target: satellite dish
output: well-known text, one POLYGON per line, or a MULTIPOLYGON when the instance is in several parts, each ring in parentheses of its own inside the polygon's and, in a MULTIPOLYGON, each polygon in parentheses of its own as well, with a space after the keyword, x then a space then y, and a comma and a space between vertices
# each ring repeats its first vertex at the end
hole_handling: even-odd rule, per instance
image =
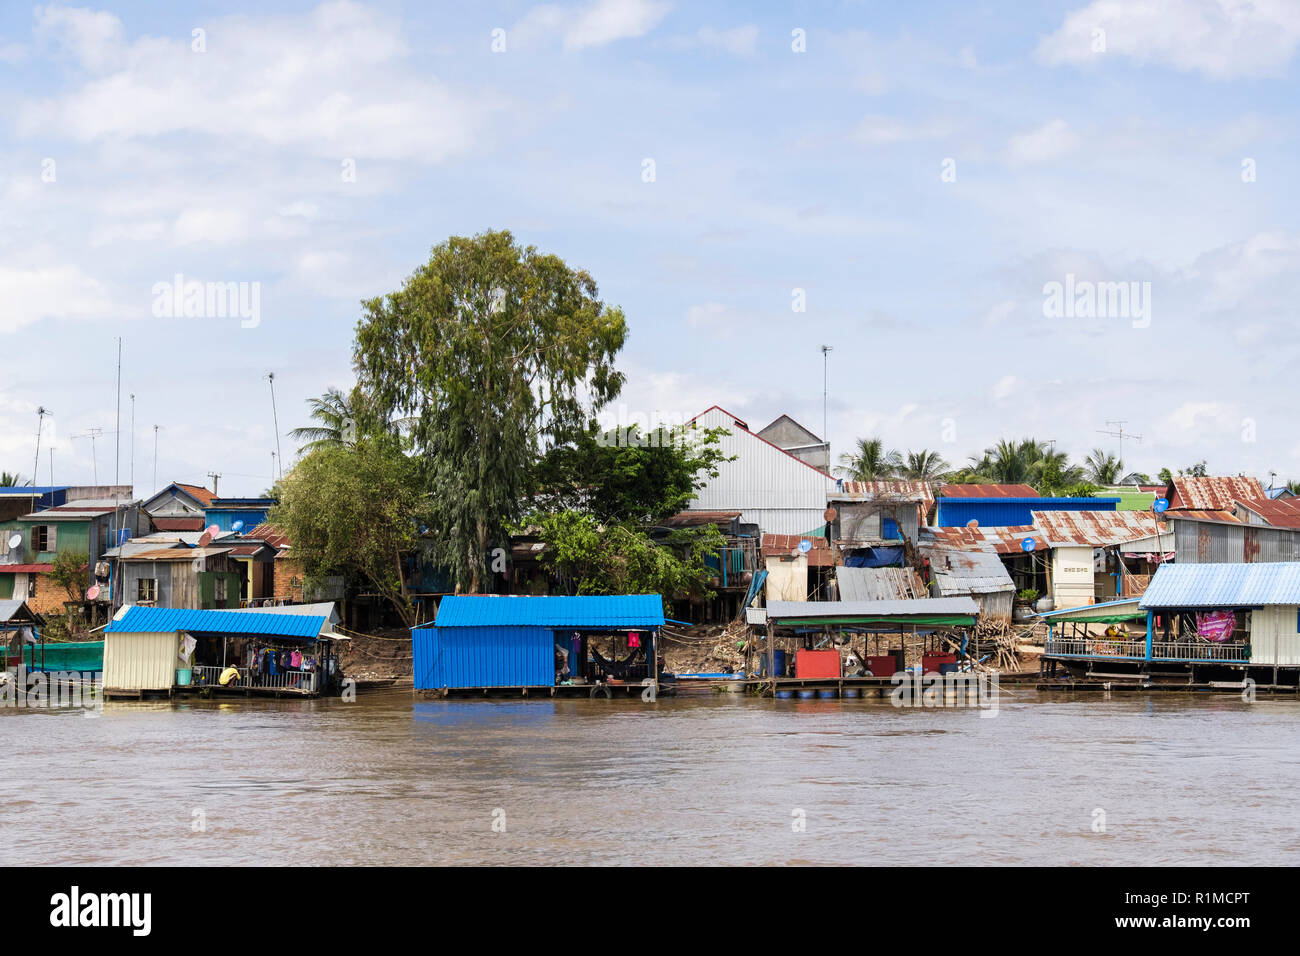
POLYGON ((198 546, 201 548, 207 547, 211 543, 212 537, 210 531, 205 531, 200 537, 198 541, 198 546))
POLYGON ((98 585, 93 585, 87 590, 86 595, 87 600, 93 601, 98 599, 101 590, 98 585))
POLYGON ((1153 510, 1158 513, 1162 513, 1168 509, 1169 503, 1167 499, 1163 498, 1156 498, 1153 503, 1153 510))
POLYGON ((966 527, 970 529, 978 528, 979 524, 977 519, 971 519, 966 523, 966 527))
POLYGON ((244 526, 244 522, 241 520, 237 520, 232 523, 231 530, 235 532, 238 532, 242 530, 244 526))
POLYGON ((220 534, 221 529, 218 525, 212 524, 205 529, 205 533, 211 538, 215 537, 220 534))
POLYGON ((800 553, 807 554, 812 550, 813 545, 811 541, 807 539, 802 539, 797 546, 800 553))
POLYGON ((837 510, 832 507, 828 507, 823 516, 825 521, 830 522, 834 521, 838 515, 837 510))
POLYGON ((8 544, 11 549, 20 547, 23 540, 21 533, 14 533, 8 540, 8 544))
POLYGON ((1027 537, 1021 541, 1021 548, 1023 551, 1030 552, 1036 550, 1037 546, 1036 540, 1032 537, 1027 537))

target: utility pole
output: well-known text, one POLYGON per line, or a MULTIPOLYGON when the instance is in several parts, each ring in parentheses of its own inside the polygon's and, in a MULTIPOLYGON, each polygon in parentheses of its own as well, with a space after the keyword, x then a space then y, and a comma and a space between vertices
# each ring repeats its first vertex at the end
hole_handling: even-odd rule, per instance
POLYGON ((829 456, 828 418, 827 411, 828 381, 828 353, 833 350, 832 346, 822 344, 821 349, 823 356, 824 371, 823 394, 823 441, 826 443, 829 456))
POLYGON ((218 486, 221 475, 220 473, 209 472, 206 476, 213 479, 213 498, 218 497, 218 486))
POLYGON ((38 429, 36 443, 36 451, 33 470, 32 481, 32 487, 34 487, 37 479, 37 472, 39 465, 39 454, 40 442, 43 420, 45 416, 51 414, 44 406, 38 406, 37 412, 38 416, 38 429))
MULTIPOLYGON (((276 409, 274 386, 274 372, 268 372, 267 379, 270 385, 273 414, 273 422, 275 430, 276 446, 276 461, 280 469, 279 473, 282 478, 282 461, 280 445, 280 437, 278 429, 278 415, 276 409)), ((273 469, 273 480, 274 482, 276 473, 273 469)))
POLYGON ((120 405, 121 383, 121 362, 122 340, 120 336, 116 339, 118 344, 117 368, 116 413, 115 436, 115 474, 114 485, 120 484, 120 405))

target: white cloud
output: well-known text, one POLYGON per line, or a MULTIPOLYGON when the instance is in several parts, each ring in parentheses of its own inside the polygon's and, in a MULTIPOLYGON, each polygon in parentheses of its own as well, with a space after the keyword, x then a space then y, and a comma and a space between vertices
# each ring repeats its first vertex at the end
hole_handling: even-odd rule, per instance
POLYGON ((868 116, 862 120, 852 135, 855 141, 870 145, 886 145, 903 142, 939 139, 950 135, 953 130, 952 124, 941 121, 910 123, 886 116, 868 116))
POLYGON ((1300 39, 1300 5, 1291 0, 1097 0, 1068 14, 1059 29, 1041 41, 1036 52, 1039 61, 1050 64, 1104 64, 1106 56, 1126 56, 1139 63, 1159 63, 1186 72, 1196 71, 1217 79, 1279 73, 1295 52, 1300 39), (1105 52, 1094 52, 1096 30, 1104 31, 1105 52))
POLYGON ((708 48, 720 50, 738 56, 750 56, 755 53, 758 30, 756 25, 749 24, 724 30, 708 26, 701 27, 694 35, 674 38, 669 45, 679 49, 693 49, 708 48))
POLYGON ((583 6, 540 5, 530 10, 512 31, 525 45, 549 34, 560 33, 565 52, 606 45, 619 40, 643 36, 656 27, 670 9, 671 4, 658 0, 596 0, 583 6))
POLYGON ((90 77, 72 92, 21 105, 15 125, 21 137, 62 136, 81 141, 159 137, 180 132, 198 135, 226 145, 239 143, 244 153, 256 145, 302 150, 315 156, 392 159, 436 162, 467 151, 497 104, 452 91, 446 84, 403 66, 408 53, 400 24, 347 0, 334 0, 303 16, 269 19, 237 17, 212 21, 207 27, 206 53, 193 52, 189 37, 125 39, 117 18, 85 11, 45 10, 38 20, 38 34, 66 48, 90 77))
POLYGON ((1010 137, 1006 151, 1008 161, 1015 164, 1031 164, 1051 161, 1069 153, 1078 147, 1080 138, 1063 119, 1055 119, 1041 126, 1010 137))
POLYGON ((1003 400, 1011 396, 1016 390, 1018 381, 1015 375, 1007 375, 1002 377, 995 383, 992 394, 995 401, 999 401, 1003 400))
POLYGON ((92 319, 106 317, 112 310, 110 295, 102 283, 73 266, 54 266, 29 269, 18 269, 0 266, 0 300, 6 305, 0 312, 0 333, 13 331, 46 318, 65 319, 92 319))

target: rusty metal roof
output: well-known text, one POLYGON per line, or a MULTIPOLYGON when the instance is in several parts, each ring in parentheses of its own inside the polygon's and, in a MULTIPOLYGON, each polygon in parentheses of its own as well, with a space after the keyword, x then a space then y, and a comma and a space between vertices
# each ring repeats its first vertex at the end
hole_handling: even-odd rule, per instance
POLYGON ((278 549, 285 549, 290 546, 289 537, 280 529, 271 523, 260 523, 242 536, 246 539, 260 540, 278 549))
POLYGON ((938 587, 941 596, 1011 592, 1015 590, 1015 585, 998 555, 990 551, 976 551, 926 547, 920 547, 920 553, 929 559, 932 576, 938 587))
POLYGON ((809 567, 828 567, 834 564, 833 556, 826 538, 787 534, 763 534, 761 541, 761 552, 764 557, 788 557, 797 549, 800 542, 806 539, 812 543, 812 549, 807 553, 809 567))
POLYGON ((1040 529, 1033 526, 962 526, 958 527, 923 527, 920 532, 920 543, 964 551, 992 551, 999 554, 1012 554, 1024 551, 1022 542, 1029 538, 1034 540, 1037 552, 1048 548, 1040 529))
POLYGON ((1038 491, 1026 484, 964 483, 962 484, 946 484, 941 487, 940 497, 949 498, 1029 498, 1040 497, 1038 491))
POLYGON ((924 584, 911 568, 862 568, 841 566, 836 570, 840 599, 844 601, 867 601, 915 599, 929 596, 924 584))
POLYGON ((1170 531, 1162 525, 1154 513, 1140 511, 1033 511, 1034 525, 1040 535, 1051 545, 1087 545, 1102 547, 1127 543, 1170 531))
POLYGON ((1261 517, 1271 526, 1291 528, 1300 528, 1300 505, 1293 501, 1282 499, 1272 499, 1264 498, 1259 500, 1237 501, 1238 505, 1253 512, 1261 517))
POLYGON ((830 492, 828 496, 829 500, 869 501, 924 502, 928 511, 935 502, 934 492, 929 482, 917 480, 878 480, 865 482, 857 481, 843 481, 835 491, 830 492))
POLYGON ((124 555, 119 559, 125 562, 134 561, 188 561, 200 558, 214 557, 230 553, 234 549, 228 548, 202 548, 173 547, 157 549, 124 555))
POLYGON ((1212 511, 1230 511, 1235 500, 1245 501, 1261 499, 1267 497, 1258 478, 1238 477, 1174 477, 1170 483, 1172 490, 1168 490, 1169 510, 1198 509, 1212 511))

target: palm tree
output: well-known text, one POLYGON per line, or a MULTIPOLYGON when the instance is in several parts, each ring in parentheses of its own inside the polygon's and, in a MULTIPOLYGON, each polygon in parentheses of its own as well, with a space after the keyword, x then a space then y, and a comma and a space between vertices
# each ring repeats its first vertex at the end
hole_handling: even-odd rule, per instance
POLYGON ((908 451, 906 458, 906 463, 902 470, 904 477, 915 480, 930 481, 935 481, 944 477, 950 469, 949 463, 936 452, 925 449, 918 452, 908 451))
POLYGON ((306 453, 325 447, 340 445, 356 436, 350 433, 356 428, 355 419, 349 399, 337 388, 329 387, 321 397, 308 399, 310 415, 320 425, 295 428, 288 434, 296 441, 305 442, 299 450, 306 453))
POLYGON ((882 440, 878 438, 860 439, 856 443, 855 453, 842 453, 840 459, 841 465, 836 469, 843 478, 856 481, 870 481, 891 478, 903 467, 902 456, 895 450, 885 451, 882 440))
POLYGON ((993 446, 986 449, 980 458, 971 457, 972 472, 988 481, 1006 484, 1028 484, 1040 490, 1042 485, 1054 488, 1083 483, 1084 471, 1081 467, 1070 464, 1067 453, 1055 451, 1049 443, 1025 437, 1018 442, 1001 439, 993 446))
POLYGON ((23 478, 18 473, 10 473, 6 471, 0 471, 0 487, 18 487, 25 483, 23 478))
POLYGON ((1123 473, 1123 462, 1110 453, 1103 452, 1100 448, 1094 448, 1091 454, 1086 457, 1084 464, 1086 479, 1095 484, 1103 486, 1116 484, 1123 473))

